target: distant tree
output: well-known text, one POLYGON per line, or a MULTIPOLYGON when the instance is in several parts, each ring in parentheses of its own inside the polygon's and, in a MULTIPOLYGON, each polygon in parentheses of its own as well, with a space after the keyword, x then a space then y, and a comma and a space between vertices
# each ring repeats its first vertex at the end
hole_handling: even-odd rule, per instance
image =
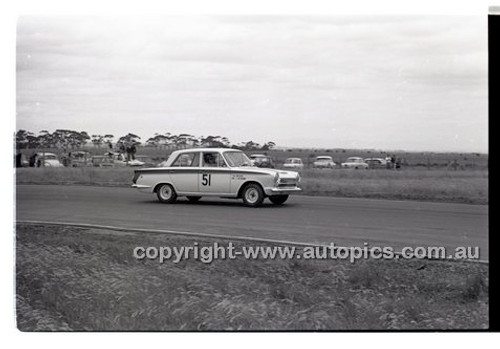
POLYGON ((119 144, 129 143, 133 143, 136 145, 140 145, 141 143, 139 140, 142 138, 132 133, 128 133, 127 135, 120 137, 118 141, 116 142, 119 144))
POLYGON ((104 137, 101 135, 92 135, 91 137, 91 141, 96 147, 100 148, 101 146, 104 142, 104 137))
POLYGON ((46 130, 42 130, 36 138, 36 142, 38 147, 45 148, 53 148, 57 144, 57 140, 55 136, 47 131, 46 130))
POLYGON ((198 145, 199 141, 198 140, 195 136, 190 134, 182 133, 176 137, 176 143, 177 147, 184 148, 192 147, 198 145))
POLYGON ((235 144, 232 146, 233 148, 242 150, 245 149, 246 142, 240 142, 236 144, 235 144))
POLYGON ((113 141, 114 139, 114 135, 110 134, 105 134, 107 135, 104 135, 103 139, 104 143, 108 145, 109 148, 112 148, 113 141))
POLYGON ((155 137, 150 137, 150 138, 146 140, 145 144, 147 145, 145 146, 159 147, 158 136, 153 136, 155 137))
POLYGON ((83 131, 80 132, 72 130, 61 129, 57 129, 51 134, 46 135, 51 145, 65 150, 70 148, 72 149, 79 148, 86 144, 90 137, 87 132, 83 131))
POLYGON ((149 138, 146 142, 147 145, 159 148, 164 147, 165 147, 171 144, 171 139, 172 141, 171 134, 169 133, 164 134, 166 135, 155 133, 154 137, 149 138))
POLYGON ((222 137, 221 140, 222 146, 225 147, 231 147, 231 144, 228 138, 226 137, 222 137))
POLYGON ((256 143, 252 141, 249 141, 245 143, 244 148, 246 150, 256 150, 260 148, 260 144, 256 143))
POLYGON ((261 149, 264 150, 269 150, 273 149, 276 145, 276 143, 270 141, 270 142, 265 143, 262 147, 261 149))
MULTIPOLYGON (((207 147, 222 147, 226 146, 224 144, 223 138, 227 139, 226 140, 228 139, 224 137, 218 136, 213 136, 209 135, 209 136, 203 138, 203 136, 200 141, 202 146, 207 147)), ((228 144, 229 144, 228 140, 227 143, 228 144)))
POLYGON ((17 133, 16 131, 16 149, 20 149, 35 148, 37 147, 37 138, 32 132, 20 129, 17 133))

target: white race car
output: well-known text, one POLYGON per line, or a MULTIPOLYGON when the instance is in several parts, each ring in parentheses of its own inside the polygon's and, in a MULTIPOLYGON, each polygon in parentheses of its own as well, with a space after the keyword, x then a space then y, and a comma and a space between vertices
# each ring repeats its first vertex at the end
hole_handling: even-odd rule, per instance
POLYGON ((241 198, 246 206, 255 207, 260 206, 266 197, 274 204, 281 205, 287 200, 290 194, 294 194, 302 191, 299 187, 300 177, 297 172, 255 167, 250 160, 242 151, 224 148, 197 148, 176 151, 172 153, 168 159, 165 167, 147 168, 135 170, 132 186, 145 193, 156 193, 159 201, 163 203, 173 203, 180 196, 186 196, 189 201, 195 202, 204 196, 212 196, 228 198, 241 198))
POLYGON ((303 165, 302 159, 298 158, 287 158, 282 166, 287 169, 291 169, 302 170, 304 167, 304 163, 303 165))
POLYGON ((336 164, 331 156, 317 156, 315 161, 313 163, 313 168, 328 168, 332 169, 336 167, 336 164))
POLYGON ((342 168, 355 169, 368 169, 368 164, 360 157, 350 157, 345 161, 347 162, 342 163, 341 166, 342 168))
POLYGON ((34 158, 34 166, 37 167, 64 167, 62 163, 59 160, 56 154, 52 153, 44 152, 40 152, 42 153, 37 153, 33 156, 34 158))

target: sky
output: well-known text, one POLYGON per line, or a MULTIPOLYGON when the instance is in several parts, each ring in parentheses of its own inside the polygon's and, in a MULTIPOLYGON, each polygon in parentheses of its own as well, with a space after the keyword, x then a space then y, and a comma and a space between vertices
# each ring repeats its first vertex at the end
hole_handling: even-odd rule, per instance
POLYGON ((226 136, 233 143, 251 140, 260 143, 272 141, 283 147, 370 148, 383 150, 488 152, 487 16, 264 16, 86 16, 24 16, 19 18, 17 30, 17 109, 16 128, 38 132, 42 130, 71 129, 96 134, 112 134, 118 137, 131 132, 140 135, 144 141, 156 133, 226 136))

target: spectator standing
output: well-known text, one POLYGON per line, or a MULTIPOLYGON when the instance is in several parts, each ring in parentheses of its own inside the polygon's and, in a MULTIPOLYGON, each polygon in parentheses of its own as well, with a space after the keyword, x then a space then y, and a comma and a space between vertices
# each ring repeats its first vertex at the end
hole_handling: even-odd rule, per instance
POLYGON ((135 155, 137 151, 137 149, 135 143, 136 142, 132 142, 130 149, 131 149, 131 156, 132 160, 135 160, 135 155))
POLYGON ((395 169, 396 165, 396 156, 393 154, 391 157, 391 161, 390 159, 391 165, 391 169, 395 169))

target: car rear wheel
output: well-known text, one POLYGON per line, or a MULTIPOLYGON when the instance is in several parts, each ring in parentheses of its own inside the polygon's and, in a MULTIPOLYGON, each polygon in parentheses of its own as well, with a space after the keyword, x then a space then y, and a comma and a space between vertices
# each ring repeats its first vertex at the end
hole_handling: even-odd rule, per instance
POLYGON ((188 198, 189 202, 194 203, 198 202, 201 198, 201 196, 187 196, 187 200, 188 198))
POLYGON ((157 196, 160 202, 165 203, 172 203, 176 201, 177 195, 173 187, 169 184, 161 184, 157 189, 157 196))
POLYGON ((270 196, 269 199, 273 204, 277 205, 281 205, 288 199, 289 195, 278 195, 274 196, 270 196))
POLYGON ((246 206, 253 207, 257 207, 261 205, 264 199, 264 194, 262 189, 259 184, 255 184, 251 183, 253 184, 248 184, 243 191, 242 196, 243 201, 246 206))

